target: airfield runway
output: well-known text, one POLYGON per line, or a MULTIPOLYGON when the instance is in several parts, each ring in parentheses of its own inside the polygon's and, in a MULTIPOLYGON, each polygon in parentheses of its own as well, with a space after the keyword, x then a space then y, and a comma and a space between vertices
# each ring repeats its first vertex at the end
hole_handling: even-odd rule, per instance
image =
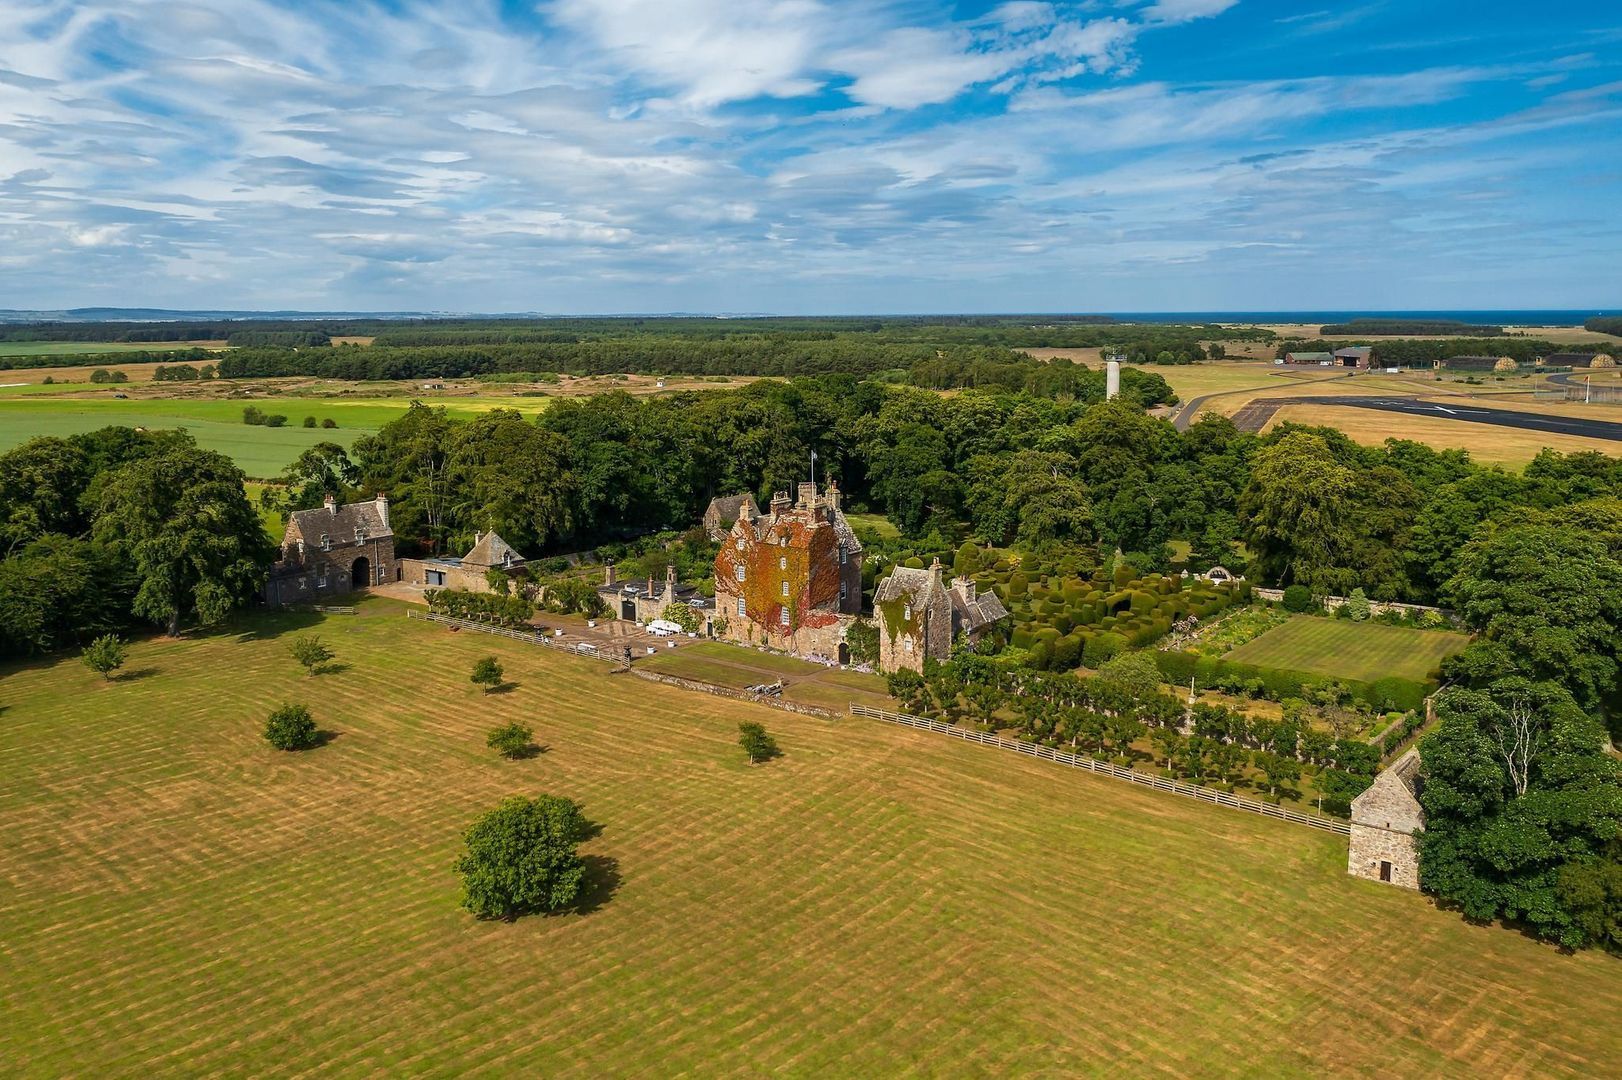
POLYGON ((1524 412, 1453 403, 1444 403, 1398 396, 1319 396, 1252 400, 1232 415, 1236 426, 1245 431, 1259 432, 1280 408, 1291 405, 1332 405, 1377 410, 1419 417, 1482 424, 1613 441, 1622 441, 1622 422, 1617 422, 1524 412))

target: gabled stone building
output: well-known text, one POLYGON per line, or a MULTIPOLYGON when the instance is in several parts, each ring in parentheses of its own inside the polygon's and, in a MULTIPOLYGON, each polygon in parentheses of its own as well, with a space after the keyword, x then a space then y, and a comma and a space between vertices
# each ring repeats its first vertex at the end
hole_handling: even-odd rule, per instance
POLYGON ((1371 786, 1352 801, 1348 865, 1350 874, 1415 890, 1419 888, 1417 833, 1423 830, 1426 821, 1419 797, 1423 782, 1420 774, 1421 764, 1418 747, 1409 750, 1376 777, 1371 786))
POLYGON ((861 611, 861 545, 841 510, 839 488, 833 483, 820 495, 812 483, 802 483, 795 502, 785 492, 775 495, 766 514, 758 513, 751 500, 741 505, 739 517, 722 539, 715 565, 715 631, 721 637, 747 644, 763 645, 806 657, 849 662, 844 630, 861 611))
POLYGON ((644 581, 620 581, 616 566, 612 563, 605 567, 604 580, 596 591, 614 617, 643 624, 669 616, 667 609, 671 603, 686 605, 699 618, 699 632, 706 636, 713 636, 712 621, 716 609, 714 601, 702 595, 697 586, 678 583, 674 564, 668 564, 662 585, 650 576, 644 581))
POLYGON ((527 577, 527 560, 498 535, 492 531, 474 533, 474 546, 461 558, 441 557, 400 560, 398 580, 411 584, 434 588, 447 588, 478 592, 492 592, 488 573, 494 569, 512 580, 527 577))
POLYGON ((330 493, 321 508, 293 512, 288 519, 280 558, 271 569, 264 592, 266 602, 276 605, 317 601, 326 597, 395 580, 397 568, 386 494, 380 493, 374 499, 340 505, 330 493))
POLYGON ((710 540, 717 541, 724 539, 734 524, 742 517, 759 517, 759 510, 751 493, 713 498, 703 516, 703 525, 710 540))
POLYGON ((879 670, 889 672, 905 668, 922 672, 925 659, 949 660, 953 643, 960 635, 971 644, 978 642, 988 629, 1009 614, 995 593, 980 593, 972 580, 965 577, 954 578, 949 587, 944 583, 941 562, 936 558, 928 570, 898 566, 880 584, 875 594, 875 613, 879 630, 879 670))

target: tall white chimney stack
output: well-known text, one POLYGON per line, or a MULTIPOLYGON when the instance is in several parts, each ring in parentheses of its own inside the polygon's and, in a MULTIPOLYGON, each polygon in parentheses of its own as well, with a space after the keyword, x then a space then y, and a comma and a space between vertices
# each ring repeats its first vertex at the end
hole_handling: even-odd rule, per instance
POLYGON ((1117 397, 1120 391, 1120 361, 1111 359, 1106 363, 1106 400, 1111 400, 1117 397))

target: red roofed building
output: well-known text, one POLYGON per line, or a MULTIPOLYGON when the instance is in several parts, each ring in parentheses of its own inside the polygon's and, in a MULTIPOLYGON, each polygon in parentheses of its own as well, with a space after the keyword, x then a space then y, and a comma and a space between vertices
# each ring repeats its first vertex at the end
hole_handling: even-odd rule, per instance
POLYGON ((713 624, 718 636, 746 644, 762 645, 809 658, 848 662, 844 631, 861 609, 861 545, 841 511, 838 485, 830 484, 825 494, 818 494, 813 483, 800 484, 797 503, 785 492, 775 495, 766 514, 747 504, 722 541, 715 565, 716 610, 713 624))

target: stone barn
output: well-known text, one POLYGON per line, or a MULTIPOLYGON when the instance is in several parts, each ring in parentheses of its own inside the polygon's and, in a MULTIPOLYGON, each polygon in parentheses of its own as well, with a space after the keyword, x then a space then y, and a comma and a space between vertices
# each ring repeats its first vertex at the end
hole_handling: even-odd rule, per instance
POLYGON ((662 618, 669 618, 666 609, 673 603, 685 605, 698 616, 701 634, 713 636, 714 601, 702 595, 697 586, 678 583, 674 564, 667 564, 664 581, 660 584, 651 576, 644 581, 619 581, 616 565, 610 563, 605 569, 603 583, 597 587, 597 593, 614 617, 622 620, 644 624, 662 618))
POLYGON ((279 559, 272 568, 263 593, 267 602, 276 605, 310 602, 395 580, 397 567, 386 495, 379 493, 374 499, 339 505, 330 493, 321 508, 293 512, 289 517, 279 559))
POLYGON ((473 547, 460 558, 448 557, 399 560, 398 580, 411 584, 432 588, 449 588, 481 593, 492 591, 488 576, 491 570, 497 570, 510 579, 527 578, 527 561, 495 532, 475 532, 473 547))
POLYGON ((1424 829, 1424 814, 1418 797, 1422 787, 1420 753, 1417 747, 1410 749, 1377 776, 1371 786, 1352 802, 1348 868, 1350 874, 1415 890, 1419 888, 1417 834, 1424 829))
POLYGON ((992 626, 1009 614, 995 593, 980 593, 971 578, 954 578, 949 588, 943 583, 941 562, 936 559, 928 570, 897 566, 875 592, 875 612, 879 628, 879 670, 889 672, 905 668, 921 672, 926 659, 949 660, 953 642, 961 635, 972 645, 992 626))

